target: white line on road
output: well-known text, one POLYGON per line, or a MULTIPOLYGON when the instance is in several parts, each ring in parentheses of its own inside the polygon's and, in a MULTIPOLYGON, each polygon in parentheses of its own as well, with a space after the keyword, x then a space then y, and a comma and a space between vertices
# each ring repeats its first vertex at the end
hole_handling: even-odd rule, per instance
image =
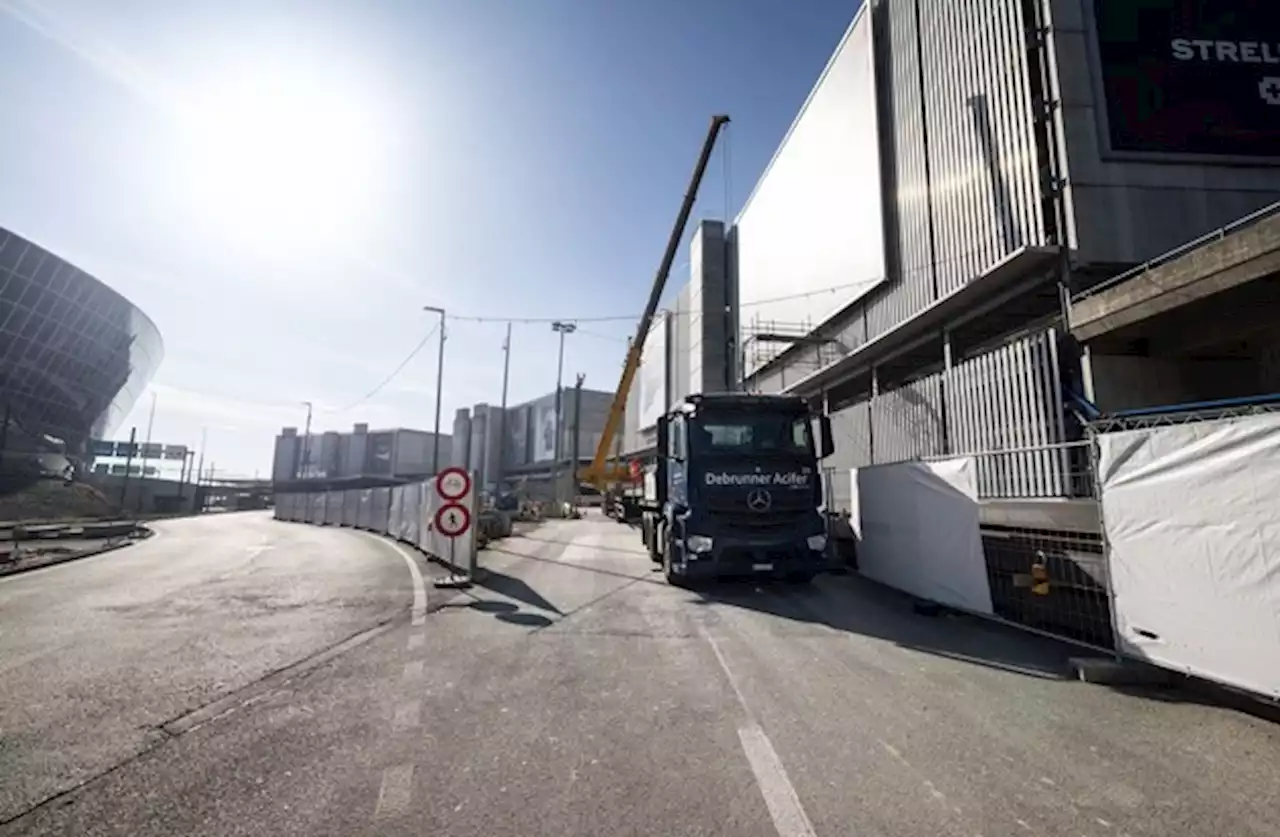
POLYGON ((377 818, 392 816, 403 813, 408 809, 412 795, 414 766, 410 764, 387 767, 383 773, 375 814, 377 818))
POLYGON ((404 664, 403 673, 403 680, 407 682, 415 682, 422 677, 424 670, 424 662, 420 660, 409 662, 404 664))
POLYGON ((781 762, 769 739, 759 725, 752 724, 739 730, 739 737, 778 834, 782 837, 814 837, 815 831, 781 762))
POLYGON ((411 554, 397 544, 391 544, 407 564, 411 574, 413 585, 413 600, 411 624, 414 627, 421 627, 425 622, 427 602, 427 596, 423 578, 416 561, 411 554))
POLYGON ((815 837, 816 832, 806 813, 777 753, 763 729, 755 720, 735 675, 718 643, 705 626, 699 623, 698 630, 708 642, 748 721, 746 725, 738 730, 741 743, 777 832, 782 837, 815 837))
POLYGON ((426 636, 419 632, 409 634, 407 648, 410 651, 415 651, 421 649, 425 644, 426 636))

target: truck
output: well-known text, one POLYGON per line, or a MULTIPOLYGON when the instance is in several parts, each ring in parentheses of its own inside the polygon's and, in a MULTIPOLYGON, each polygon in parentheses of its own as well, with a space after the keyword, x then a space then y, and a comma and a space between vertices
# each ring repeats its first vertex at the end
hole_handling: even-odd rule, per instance
POLYGON ((641 523, 643 541, 653 562, 661 564, 667 582, 684 587, 728 576, 762 576, 806 583, 827 567, 827 534, 819 462, 835 452, 830 417, 813 412, 805 400, 794 396, 741 393, 692 394, 657 420, 657 452, 645 475, 641 523))

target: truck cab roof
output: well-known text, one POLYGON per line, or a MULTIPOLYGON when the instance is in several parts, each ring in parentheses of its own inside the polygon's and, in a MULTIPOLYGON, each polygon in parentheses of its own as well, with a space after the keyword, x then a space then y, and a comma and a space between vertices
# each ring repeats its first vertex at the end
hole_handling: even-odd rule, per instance
POLYGON ((692 394, 686 397, 683 402, 674 412, 691 412, 703 407, 715 409, 790 412, 803 412, 808 410, 808 403, 798 396, 733 392, 692 394))

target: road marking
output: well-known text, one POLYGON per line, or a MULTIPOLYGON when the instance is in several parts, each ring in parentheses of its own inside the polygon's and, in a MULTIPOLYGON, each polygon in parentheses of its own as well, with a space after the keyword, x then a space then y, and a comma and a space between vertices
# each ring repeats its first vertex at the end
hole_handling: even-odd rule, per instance
POLYGON ((739 730, 739 738, 763 796, 776 830, 781 837, 813 837, 816 833, 780 760, 769 739, 760 726, 754 723, 739 730))
POLYGON ((398 544, 392 543, 391 545, 404 560, 408 566, 413 581, 413 600, 411 626, 416 627, 424 626, 427 604, 427 596, 423 578, 416 561, 411 554, 398 544))
POLYGON ((719 644, 703 624, 699 623, 698 630, 710 646, 739 703, 748 723, 738 730, 740 741, 777 832, 782 837, 814 837, 816 832, 806 813, 777 753, 762 727, 756 722, 739 684, 719 644))
POLYGON ((426 636, 421 633, 411 633, 408 638, 407 647, 409 651, 413 651, 421 649, 425 644, 426 636))
POLYGON ((393 726, 397 731, 401 731, 418 726, 420 722, 421 708, 421 701, 416 699, 401 704, 397 707, 393 720, 393 726))
POLYGON ((403 673, 403 680, 407 682, 413 682, 421 679, 424 669, 424 662, 420 660, 409 662, 404 664, 403 673))
POLYGON ((387 767, 383 773, 375 814, 376 819, 404 813, 409 806, 412 795, 414 766, 410 764, 387 767))

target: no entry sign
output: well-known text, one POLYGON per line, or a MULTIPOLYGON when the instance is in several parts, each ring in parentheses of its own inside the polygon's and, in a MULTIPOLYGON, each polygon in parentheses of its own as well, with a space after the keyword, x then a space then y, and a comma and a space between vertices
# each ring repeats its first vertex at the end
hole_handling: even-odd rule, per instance
POLYGON ((440 497, 446 501, 455 502, 465 497, 471 489, 471 478, 467 471, 460 467, 449 467, 438 473, 435 483, 436 490, 440 497))

